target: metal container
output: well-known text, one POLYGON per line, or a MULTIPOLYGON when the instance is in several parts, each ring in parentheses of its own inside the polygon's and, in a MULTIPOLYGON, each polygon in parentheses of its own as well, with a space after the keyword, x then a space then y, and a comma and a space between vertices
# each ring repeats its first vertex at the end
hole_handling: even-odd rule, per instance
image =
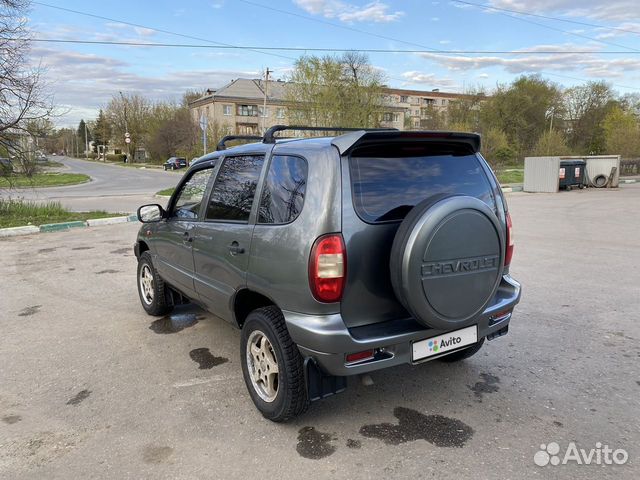
POLYGON ((561 160, 559 168, 559 188, 563 189, 570 190, 574 187, 584 188, 586 185, 586 162, 582 160, 561 160))
POLYGON ((559 185, 559 179, 560 157, 525 157, 524 184, 523 190, 526 192, 535 192, 554 193, 558 191, 559 185))

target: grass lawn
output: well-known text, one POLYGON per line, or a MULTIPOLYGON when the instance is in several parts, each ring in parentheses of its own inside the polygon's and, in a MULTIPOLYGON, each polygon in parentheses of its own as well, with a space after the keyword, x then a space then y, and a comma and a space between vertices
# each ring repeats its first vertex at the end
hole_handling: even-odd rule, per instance
POLYGON ((510 169, 508 170, 500 170, 496 172, 499 182, 503 185, 508 184, 523 183, 524 179, 524 169, 510 169))
POLYGON ((9 177, 0 177, 0 188, 6 188, 41 187, 47 187, 73 185, 84 183, 90 181, 89 175, 74 173, 37 173, 30 178, 23 175, 15 174, 9 177))
POLYGON ((167 196, 171 196, 175 190, 175 187, 170 187, 172 188, 169 188, 156 192, 156 195, 167 196))
POLYGON ((111 217, 124 215, 117 213, 110 213, 103 211, 79 212, 72 212, 67 210, 58 202, 39 203, 30 201, 10 200, 0 198, 0 228, 4 228, 31 225, 39 226, 43 224, 92 219, 111 217))

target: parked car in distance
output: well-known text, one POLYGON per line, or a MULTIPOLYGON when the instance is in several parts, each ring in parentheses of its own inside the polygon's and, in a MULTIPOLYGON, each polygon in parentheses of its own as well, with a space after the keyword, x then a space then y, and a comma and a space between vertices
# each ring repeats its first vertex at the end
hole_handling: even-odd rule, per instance
POLYGON ((187 162, 185 158, 181 157, 170 157, 164 164, 164 170, 174 170, 187 167, 187 162))
POLYGON ((13 173, 14 170, 12 161, 10 159, 6 158, 0 158, 0 173, 5 175, 8 174, 13 173))
MULTIPOLYGON (((166 208, 156 204, 141 206, 137 216, 142 223, 134 249, 138 261, 137 284, 142 307, 149 315, 166 316, 174 306, 191 300, 240 329, 240 362, 248 393, 263 417, 282 422, 303 413, 310 403, 346 389, 346 377, 404 364, 413 365, 435 359, 453 363, 475 355, 486 342, 507 334, 513 310, 520 299, 521 286, 509 273, 513 249, 512 223, 503 193, 492 170, 480 153, 480 135, 470 133, 384 130, 358 130, 331 137, 277 139, 274 133, 286 130, 342 130, 322 128, 274 126, 266 132, 263 141, 206 154, 194 162, 178 184, 166 208)), ((507 361, 489 350, 480 364, 507 361)), ((454 381, 449 378, 432 378, 431 385, 454 381)))

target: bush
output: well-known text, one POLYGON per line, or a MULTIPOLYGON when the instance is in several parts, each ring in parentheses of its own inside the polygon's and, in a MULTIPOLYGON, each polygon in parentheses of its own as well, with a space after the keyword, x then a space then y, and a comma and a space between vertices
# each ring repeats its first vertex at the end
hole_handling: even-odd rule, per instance
POLYGON ((107 154, 106 156, 106 160, 112 162, 123 162, 124 160, 125 154, 107 154))

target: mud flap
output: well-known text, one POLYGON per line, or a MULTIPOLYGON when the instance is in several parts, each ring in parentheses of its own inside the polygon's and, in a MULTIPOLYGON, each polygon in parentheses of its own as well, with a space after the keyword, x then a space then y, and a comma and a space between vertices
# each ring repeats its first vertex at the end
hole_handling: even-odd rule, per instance
POLYGON ((304 371, 305 379, 309 401, 313 402, 344 391, 347 386, 347 379, 343 376, 324 375, 314 358, 309 357, 304 360, 304 371))

